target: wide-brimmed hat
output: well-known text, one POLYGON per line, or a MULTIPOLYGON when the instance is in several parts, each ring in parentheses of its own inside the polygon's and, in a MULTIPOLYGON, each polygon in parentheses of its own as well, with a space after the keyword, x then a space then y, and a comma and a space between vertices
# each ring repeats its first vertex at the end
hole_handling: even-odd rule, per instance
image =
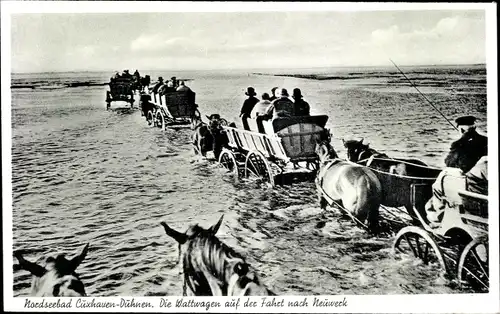
POLYGON ((289 97, 288 91, 284 88, 282 88, 279 92, 279 96, 282 97, 289 97))
POLYGON ((163 79, 161 76, 159 77, 158 78, 159 81, 163 81, 163 79))
POLYGON ((257 95, 254 88, 253 87, 249 87, 248 86, 247 91, 245 94, 248 96, 253 96, 257 95))
POLYGON ((293 97, 296 98, 302 98, 301 90, 299 88, 295 88, 293 91, 293 97))
POLYGON ((209 116, 207 115, 206 117, 210 120, 214 119, 218 119, 217 120, 221 118, 219 114, 212 114, 209 116))
POLYGON ((463 116, 456 119, 455 121, 458 127, 459 126, 470 126, 475 124, 476 119, 474 116, 468 115, 470 116, 463 116))

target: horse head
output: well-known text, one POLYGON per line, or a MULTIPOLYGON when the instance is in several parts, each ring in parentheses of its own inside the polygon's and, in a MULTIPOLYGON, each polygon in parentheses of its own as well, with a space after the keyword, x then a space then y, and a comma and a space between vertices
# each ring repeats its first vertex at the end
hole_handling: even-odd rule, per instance
POLYGON ((13 253, 18 260, 20 268, 29 271, 33 276, 32 288, 31 295, 39 297, 71 297, 86 296, 84 285, 77 274, 75 273, 76 269, 85 258, 88 251, 89 243, 83 249, 81 253, 69 260, 65 258, 64 254, 59 254, 56 258, 52 257, 47 258, 44 266, 26 260, 20 252, 13 253))
POLYGON ((319 141, 317 142, 315 147, 315 151, 319 158, 321 164, 322 164, 328 161, 328 160, 338 158, 338 156, 336 152, 332 146, 331 147, 330 141, 328 141, 322 140, 324 141, 319 141))
POLYGON ((209 121, 208 123, 209 127, 210 130, 212 134, 215 134, 221 131, 222 129, 222 125, 223 125, 225 120, 221 118, 219 114, 213 114, 209 116, 207 114, 206 116, 209 121))
POLYGON ((268 295, 272 294, 269 290, 260 284, 257 274, 253 271, 243 257, 218 239, 216 234, 222 223, 223 215, 216 224, 207 229, 202 228, 198 225, 193 225, 188 228, 186 232, 182 233, 173 229, 164 222, 160 223, 164 228, 166 233, 177 241, 179 245, 179 262, 183 261, 184 285, 184 295, 209 296, 234 296, 257 295, 268 295))
POLYGON ((342 143, 344 143, 344 147, 347 148, 347 160, 354 162, 357 162, 364 159, 360 157, 365 154, 365 152, 369 149, 369 145, 365 144, 363 144, 363 138, 359 141, 354 140, 350 140, 344 141, 346 140, 342 139, 342 143))

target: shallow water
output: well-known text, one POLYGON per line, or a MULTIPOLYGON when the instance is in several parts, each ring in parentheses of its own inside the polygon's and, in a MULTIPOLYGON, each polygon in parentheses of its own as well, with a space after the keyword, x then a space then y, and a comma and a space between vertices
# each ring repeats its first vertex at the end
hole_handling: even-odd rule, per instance
MULTIPOLYGON (((368 294, 457 293, 456 284, 440 276, 435 267, 420 264, 414 259, 393 255, 391 251, 395 230, 373 238, 332 209, 324 212, 319 209, 314 183, 306 182, 271 189, 254 181, 236 181, 215 163, 195 157, 190 147, 190 130, 160 130, 148 127, 138 110, 129 110, 125 104, 113 103, 110 111, 105 110, 105 87, 12 89, 12 111, 13 249, 23 251, 28 260, 43 260, 47 254, 75 254, 90 242, 90 251, 78 270, 90 296, 135 295, 180 295, 182 282, 177 263, 177 246, 158 223, 164 220, 179 231, 194 222, 207 228, 225 214, 219 237, 244 255, 260 274, 264 283, 278 294, 368 294)), ((393 156, 417 158, 442 168, 445 153, 457 134, 406 82, 393 83, 395 74, 385 80, 368 75, 360 79, 312 80, 233 72, 220 73, 186 72, 172 74, 195 79, 188 84, 195 91, 201 114, 219 113, 229 121, 237 121, 246 86, 254 86, 258 93, 268 92, 272 86, 300 87, 314 114, 327 114, 331 118, 326 126, 333 131, 333 146, 343 156, 342 138, 362 138, 374 148, 393 156)), ((484 73, 459 69, 452 73, 448 70, 427 70, 414 73, 417 84, 419 75, 441 82, 421 89, 451 119, 463 114, 473 114, 479 117, 479 131, 486 132, 486 98, 484 73), (468 81, 479 81, 471 91, 468 81), (464 80, 445 81, 453 75, 464 80)), ((15 270, 14 275, 14 296, 28 295, 31 279, 27 271, 15 270)), ((58 78, 56 74, 33 75, 14 77, 14 82, 49 82, 53 86, 69 77, 58 78)), ((78 77, 106 83, 108 73, 83 73, 78 77)), ((151 73, 153 77, 169 73, 151 73)))

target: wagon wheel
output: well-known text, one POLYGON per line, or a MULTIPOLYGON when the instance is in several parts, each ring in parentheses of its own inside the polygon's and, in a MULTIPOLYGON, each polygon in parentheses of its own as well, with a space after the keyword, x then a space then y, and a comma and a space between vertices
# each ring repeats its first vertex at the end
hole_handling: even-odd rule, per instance
POLYGON ((233 152, 225 148, 224 148, 221 153, 219 157, 219 163, 225 168, 233 175, 238 175, 239 171, 238 170, 238 164, 236 160, 235 156, 233 152))
POLYGON ((274 187, 274 177, 270 166, 266 158, 259 152, 248 152, 245 163, 245 177, 254 176, 262 178, 264 181, 269 182, 274 187))
POLYGON ((443 257, 443 253, 434 239, 430 235, 428 232, 421 228, 414 226, 407 226, 399 231, 396 237, 393 247, 393 251, 398 251, 404 254, 413 255, 423 261, 425 265, 439 263, 443 271, 447 273, 447 267, 443 257))
POLYGON ((152 110, 148 110, 146 118, 146 120, 148 124, 148 126, 156 125, 155 124, 155 116, 152 110))
POLYGON ((162 112, 161 111, 157 111, 156 115, 156 119, 155 124, 157 127, 163 129, 161 130, 165 130, 165 118, 162 112))
POLYGON ((476 289, 482 292, 487 292, 489 289, 489 266, 488 239, 485 237, 481 237, 475 239, 468 244, 463 251, 460 257, 458 269, 458 275, 457 277, 461 285, 466 282, 470 284, 472 288, 476 289))

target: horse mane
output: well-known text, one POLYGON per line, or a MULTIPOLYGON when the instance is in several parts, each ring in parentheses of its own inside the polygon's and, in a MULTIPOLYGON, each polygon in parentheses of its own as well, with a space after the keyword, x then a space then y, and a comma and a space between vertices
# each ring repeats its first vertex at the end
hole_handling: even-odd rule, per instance
POLYGON ((333 159, 338 158, 338 154, 337 153, 333 147, 330 143, 330 141, 326 140, 322 140, 317 144, 326 146, 328 151, 328 155, 329 159, 333 159))
MULTIPOLYGON (((240 259, 244 262, 243 257, 233 249, 221 241, 207 230, 206 230, 196 225, 191 228, 190 233, 191 233, 188 247, 184 259, 184 275, 186 278, 185 283, 186 281, 191 287, 191 281, 187 279, 190 276, 195 278, 198 283, 208 286, 208 281, 204 276, 200 276, 201 273, 199 269, 194 266, 192 258, 198 256, 205 267, 218 281, 225 283, 220 287, 225 293, 228 285, 227 278, 227 271, 228 259, 240 259)), ((210 295, 209 291, 205 291, 206 295, 210 295)), ((195 290, 193 286, 191 290, 195 290)))
POLYGON ((215 236, 208 231, 196 225, 193 229, 195 233, 194 239, 191 240, 190 248, 191 250, 195 247, 202 249, 202 258, 203 262, 207 267, 211 273, 215 275, 219 279, 224 281, 226 273, 225 264, 226 258, 234 258, 243 259, 243 257, 232 248, 221 241, 215 236))
POLYGON ((382 158, 388 158, 389 156, 374 149, 369 147, 369 144, 365 144, 361 141, 353 140, 347 140, 349 141, 345 141, 344 145, 349 151, 357 148, 361 151, 358 153, 358 157, 366 153, 370 154, 366 157, 368 158, 372 156, 382 158))

